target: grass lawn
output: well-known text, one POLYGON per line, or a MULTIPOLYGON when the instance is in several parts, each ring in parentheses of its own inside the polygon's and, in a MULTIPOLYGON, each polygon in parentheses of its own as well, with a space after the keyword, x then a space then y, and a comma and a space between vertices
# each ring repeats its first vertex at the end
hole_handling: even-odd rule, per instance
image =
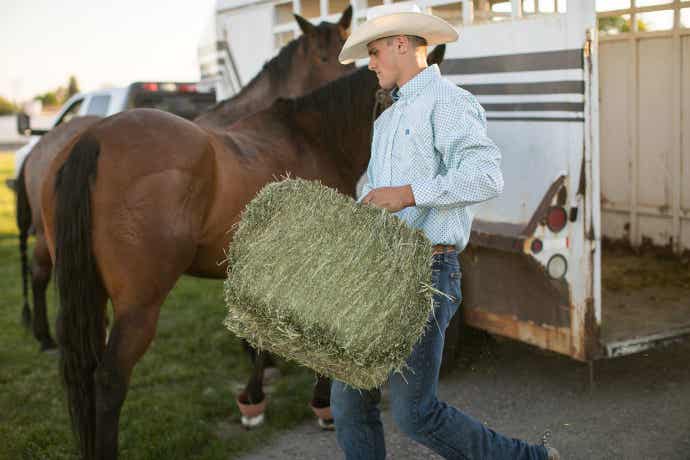
MULTIPOLYGON (((287 429, 312 416, 308 407, 313 379, 311 371, 289 364, 279 363, 284 376, 266 390, 270 395, 267 424, 249 432, 241 428, 238 411, 234 403, 235 394, 245 385, 250 369, 249 360, 241 351, 240 342, 221 325, 225 315, 221 282, 186 277, 180 281, 163 306, 156 339, 136 368, 120 420, 120 457, 127 459, 229 459, 258 445, 280 430, 287 429)), ((20 325, 21 289, 17 235, 14 219, 14 194, 3 185, 12 172, 13 156, 0 152, 0 261, 0 290, 2 294, 0 316, 0 459, 55 459, 76 458, 76 449, 71 434, 62 390, 58 375, 56 354, 39 354, 37 342, 20 325)), ((49 289, 49 315, 53 332, 56 307, 53 283, 49 289)))

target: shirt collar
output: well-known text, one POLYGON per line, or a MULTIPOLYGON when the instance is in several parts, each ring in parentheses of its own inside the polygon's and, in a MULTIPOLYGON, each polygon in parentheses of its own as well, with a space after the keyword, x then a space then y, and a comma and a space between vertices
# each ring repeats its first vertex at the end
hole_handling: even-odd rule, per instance
POLYGON ((391 96, 394 102, 398 101, 400 99, 406 99, 416 95, 430 83, 440 76, 440 71, 437 64, 429 66, 420 72, 407 82, 400 88, 396 88, 391 92, 391 96))

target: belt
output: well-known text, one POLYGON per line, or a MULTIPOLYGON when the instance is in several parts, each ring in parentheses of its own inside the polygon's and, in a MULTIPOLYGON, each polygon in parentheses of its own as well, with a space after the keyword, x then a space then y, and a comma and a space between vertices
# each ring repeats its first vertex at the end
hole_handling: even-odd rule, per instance
POLYGON ((453 251, 456 251, 456 246, 454 245, 449 245, 439 244, 433 246, 433 255, 445 253, 453 251))

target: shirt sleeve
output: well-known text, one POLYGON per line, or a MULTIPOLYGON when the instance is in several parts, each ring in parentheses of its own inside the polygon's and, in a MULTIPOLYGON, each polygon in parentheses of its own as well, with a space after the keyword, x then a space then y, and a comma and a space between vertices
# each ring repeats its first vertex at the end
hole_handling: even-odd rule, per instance
POLYGON ((360 203, 365 196, 371 191, 373 187, 371 186, 372 182, 371 165, 372 161, 370 160, 369 166, 368 166, 366 175, 367 177, 367 183, 363 185, 362 191, 360 196, 357 200, 357 203, 360 203))
POLYGON ((374 146, 376 142, 378 130, 377 128, 378 120, 374 124, 372 138, 370 150, 371 154, 369 162, 367 168, 366 172, 367 182, 362 189, 361 196, 357 199, 357 203, 360 203, 362 200, 373 188, 372 186, 374 173, 373 169, 374 159, 374 146))
POLYGON ((503 177, 500 167, 501 154, 499 149, 487 135, 485 111, 473 96, 469 95, 456 101, 438 103, 432 114, 432 123, 434 134, 434 146, 446 168, 446 172, 430 179, 418 180, 410 183, 417 207, 435 207, 439 208, 462 207, 488 200, 497 196, 502 192, 504 184, 503 177))

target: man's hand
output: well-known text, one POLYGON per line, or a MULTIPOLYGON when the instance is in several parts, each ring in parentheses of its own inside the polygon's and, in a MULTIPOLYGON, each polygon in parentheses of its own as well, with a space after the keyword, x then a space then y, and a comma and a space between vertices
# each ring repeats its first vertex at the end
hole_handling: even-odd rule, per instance
POLYGON ((382 187, 371 190, 361 201, 364 204, 369 204, 386 209, 391 212, 396 212, 407 207, 415 205, 414 196, 410 185, 395 187, 382 187))

